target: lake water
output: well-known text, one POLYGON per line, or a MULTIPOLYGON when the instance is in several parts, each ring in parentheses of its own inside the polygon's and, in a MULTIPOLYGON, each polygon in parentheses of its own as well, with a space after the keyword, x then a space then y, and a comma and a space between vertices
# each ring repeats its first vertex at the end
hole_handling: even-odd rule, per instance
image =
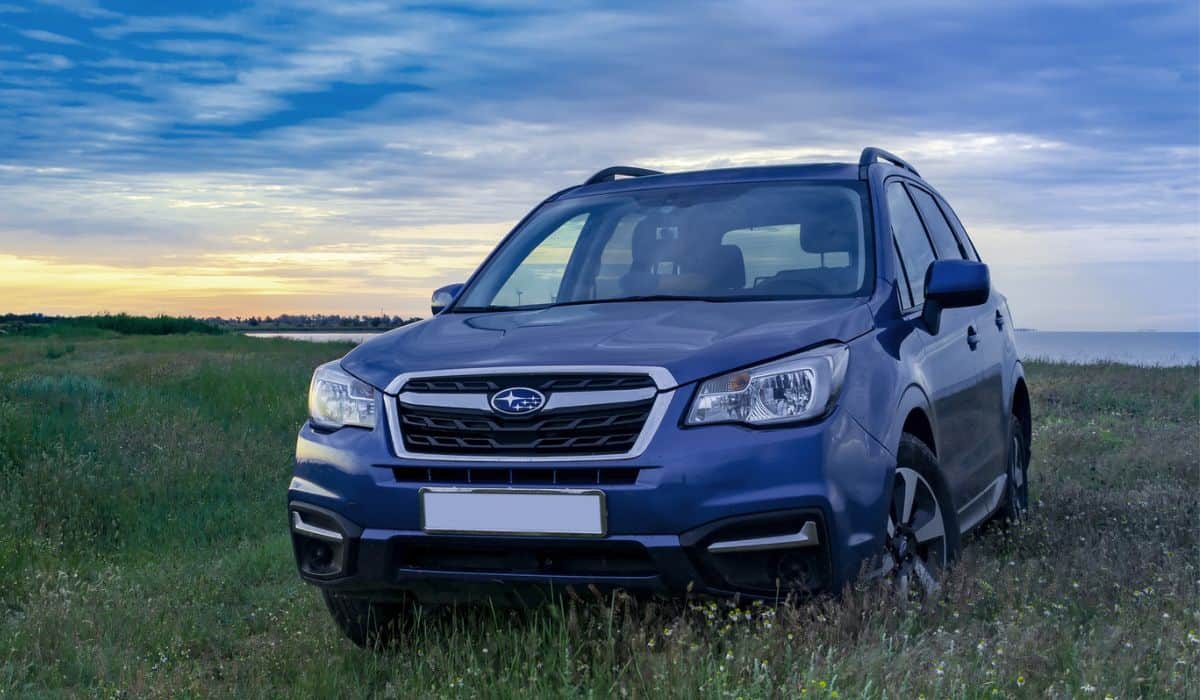
POLYGON ((1019 354, 1024 359, 1042 359, 1060 362, 1085 363, 1108 361, 1127 364, 1173 366, 1200 363, 1200 333, 1188 332, 1069 332, 1047 331, 1019 331, 1015 334, 1019 354))
POLYGON ((314 342, 345 342, 360 343, 377 334, 373 332, 248 332, 243 335, 258 338, 281 338, 314 342))
MULTIPOLYGON (((1021 358, 1078 363, 1109 361, 1127 364, 1168 366, 1200 363, 1200 333, 1178 332, 1090 332, 1018 331, 1015 336, 1021 358)), ((272 338, 277 337, 317 342, 347 342, 360 343, 375 334, 367 332, 328 333, 316 332, 257 332, 245 334, 252 337, 272 338)))

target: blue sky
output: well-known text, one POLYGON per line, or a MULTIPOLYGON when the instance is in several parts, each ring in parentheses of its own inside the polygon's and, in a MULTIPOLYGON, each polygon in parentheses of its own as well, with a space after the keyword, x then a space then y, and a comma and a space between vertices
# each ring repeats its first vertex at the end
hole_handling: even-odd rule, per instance
POLYGON ((595 3, 573 2, 388 3, 376 0, 165 3, 0 0, 0 293, 13 311, 87 312, 99 310, 243 315, 296 311, 424 313, 431 288, 464 278, 517 218, 545 195, 615 162, 677 170, 724 165, 854 159, 863 145, 881 145, 910 158, 956 207, 1022 326, 1068 329, 1196 329, 1200 324, 1200 8, 1196 2, 841 2, 595 3))

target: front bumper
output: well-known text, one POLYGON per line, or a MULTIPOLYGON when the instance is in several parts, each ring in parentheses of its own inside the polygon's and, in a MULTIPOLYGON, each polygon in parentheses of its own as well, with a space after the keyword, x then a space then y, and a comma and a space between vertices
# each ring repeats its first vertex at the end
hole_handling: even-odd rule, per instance
POLYGON ((730 425, 681 428, 690 393, 678 390, 661 425, 645 452, 636 458, 537 464, 541 470, 637 470, 632 482, 597 486, 605 492, 609 533, 601 539, 427 534, 420 529, 419 490, 429 484, 402 480, 416 468, 428 474, 457 474, 463 464, 445 460, 400 458, 393 453, 386 425, 372 430, 348 428, 326 434, 306 425, 299 435, 295 473, 288 494, 289 520, 336 531, 343 539, 319 553, 326 566, 306 566, 314 546, 311 535, 293 528, 293 539, 302 578, 324 588, 376 598, 413 594, 430 601, 539 595, 549 588, 602 591, 614 589, 671 595, 686 593, 774 597, 782 593, 838 589, 855 576, 864 558, 880 549, 894 458, 844 411, 837 410, 818 423, 762 430, 730 425), (722 552, 709 549, 714 543, 731 542, 781 544, 722 552))

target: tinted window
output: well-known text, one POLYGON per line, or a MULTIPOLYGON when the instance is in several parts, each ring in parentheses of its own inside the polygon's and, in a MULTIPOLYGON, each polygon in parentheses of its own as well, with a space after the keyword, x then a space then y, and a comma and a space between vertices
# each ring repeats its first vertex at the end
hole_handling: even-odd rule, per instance
POLYGON ((966 259, 966 255, 933 197, 928 192, 916 187, 909 187, 910 192, 915 200, 927 230, 935 245, 938 258, 943 259, 966 259))
POLYGON ((865 185, 855 181, 842 183, 717 185, 638 190, 559 199, 538 210, 502 247, 464 293, 458 311, 507 309, 569 303, 586 303, 668 295, 717 301, 852 296, 867 293, 873 280, 865 185))
POLYGON ((899 181, 894 181, 887 186, 887 200, 893 233, 908 283, 914 305, 921 305, 924 300, 924 281, 926 272, 930 264, 935 260, 935 256, 923 226, 903 185, 899 181))
POLYGON ((938 202, 942 210, 965 250, 969 259, 976 261, 980 261, 978 253, 953 209, 943 200, 939 198, 938 202))

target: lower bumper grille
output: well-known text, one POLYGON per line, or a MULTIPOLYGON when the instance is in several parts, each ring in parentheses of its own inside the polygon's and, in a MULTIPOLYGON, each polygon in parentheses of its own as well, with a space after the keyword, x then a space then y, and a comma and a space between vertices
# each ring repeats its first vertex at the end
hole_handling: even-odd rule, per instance
POLYGON ((398 549, 398 564, 401 569, 465 572, 491 572, 558 575, 605 576, 638 576, 654 574, 656 570, 646 549, 636 542, 621 542, 558 544, 484 545, 479 543, 459 546, 443 542, 433 543, 408 542, 398 549))
POLYGON ((397 467, 393 469, 395 480, 405 483, 434 484, 524 485, 564 485, 577 486, 600 485, 627 485, 636 483, 640 468, 565 468, 561 469, 517 468, 497 468, 397 467))

